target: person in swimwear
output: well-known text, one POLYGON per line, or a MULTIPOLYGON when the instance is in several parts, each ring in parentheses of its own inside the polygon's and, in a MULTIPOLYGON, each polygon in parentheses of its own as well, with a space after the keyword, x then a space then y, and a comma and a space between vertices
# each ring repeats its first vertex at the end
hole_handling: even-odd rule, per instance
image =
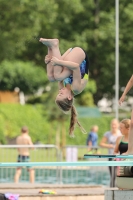
POLYGON ((86 132, 80 124, 77 118, 77 114, 76 110, 74 106, 74 97, 82 92, 88 82, 88 75, 89 61, 86 53, 82 48, 78 47, 70 48, 62 55, 61 55, 59 47, 59 40, 57 39, 50 39, 40 38, 40 42, 47 46, 48 50, 48 56, 47 54, 45 58, 45 62, 47 65, 47 74, 49 81, 58 81, 59 89, 55 102, 62 111, 66 113, 71 110, 71 118, 69 131, 69 135, 73 137, 73 133, 76 122, 84 133, 85 132, 86 132))
MULTIPOLYGON (((24 125, 21 129, 21 135, 18 136, 16 140, 16 144, 19 145, 31 145, 31 148, 29 149, 30 148, 24 147, 18 148, 18 155, 17 162, 28 162, 30 161, 30 149, 33 149, 34 149, 33 143, 31 137, 29 135, 29 131, 27 127, 25 126, 24 125)), ((18 183, 19 181, 20 175, 21 177, 22 167, 17 167, 16 172, 14 178, 15 183, 18 183)), ((33 168, 27 166, 27 171, 29 172, 30 178, 30 183, 34 183, 34 178, 35 174, 33 173, 35 173, 33 168)))
MULTIPOLYGON (((131 120, 129 132, 129 135, 128 142, 129 140, 128 145, 128 151, 124 154, 133 155, 133 110, 132 108, 131 116, 131 120)), ((132 75, 127 84, 122 95, 119 100, 119 104, 121 105, 124 101, 126 97, 127 94, 133 86, 133 75, 132 75)))

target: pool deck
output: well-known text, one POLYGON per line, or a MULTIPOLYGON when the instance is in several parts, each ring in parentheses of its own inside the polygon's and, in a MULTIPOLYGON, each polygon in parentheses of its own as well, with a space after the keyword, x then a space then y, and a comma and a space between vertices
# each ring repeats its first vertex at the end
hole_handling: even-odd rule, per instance
POLYGON ((17 184, 13 183, 0 183, 0 193, 7 193, 18 194, 20 195, 19 200, 30 200, 31 197, 32 199, 33 200, 57 200, 55 199, 62 200, 87 200, 89 196, 89 200, 96 200, 96 199, 100 200, 104 200, 104 193, 106 188, 107 190, 107 187, 101 186, 96 186, 76 185, 53 185, 37 184, 21 183, 17 184), (38 192, 42 189, 47 190, 51 190, 56 192, 57 193, 53 195, 49 194, 41 194, 38 192))

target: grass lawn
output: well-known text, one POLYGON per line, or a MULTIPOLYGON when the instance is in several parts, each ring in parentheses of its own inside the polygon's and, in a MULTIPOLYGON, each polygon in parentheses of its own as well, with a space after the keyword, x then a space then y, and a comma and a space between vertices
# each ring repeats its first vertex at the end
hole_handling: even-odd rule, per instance
MULTIPOLYGON (((38 149, 32 150, 30 152, 30 158, 31 162, 40 162, 57 161, 57 158, 55 149, 52 149, 48 150, 44 149, 40 148, 42 149, 38 149)), ((3 150, 1 147, 0 152, 0 162, 15 162, 17 161, 17 157, 18 153, 16 149, 10 148, 11 149, 7 148, 8 149, 4 148, 3 147, 3 150)))
MULTIPOLYGON (((60 161, 59 158, 61 158, 61 156, 61 155, 57 155, 59 154, 55 151, 57 150, 52 148, 51 149, 41 148, 37 148, 39 149, 31 150, 30 153, 30 161, 33 162, 51 162, 60 161)), ((0 151, 0 162, 16 162, 17 160, 17 156, 18 154, 17 149, 13 148, 1 148, 0 151)), ((87 148, 79 148, 77 153, 78 155, 78 160, 81 161, 85 161, 84 158, 84 154, 87 154, 87 148)), ((66 149, 63 149, 62 153, 61 151, 60 151, 62 155, 62 159, 62 161, 66 161, 66 149)), ((100 151, 100 154, 107 154, 107 149, 100 148, 102 149, 98 150, 100 151)))

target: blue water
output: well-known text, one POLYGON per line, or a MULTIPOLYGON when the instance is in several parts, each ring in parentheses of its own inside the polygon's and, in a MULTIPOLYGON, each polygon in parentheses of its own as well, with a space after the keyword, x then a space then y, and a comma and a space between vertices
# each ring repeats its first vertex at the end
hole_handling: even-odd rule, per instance
MULTIPOLYGON (((64 169, 60 170, 59 168, 55 169, 35 169, 35 183, 52 184, 75 184, 99 185, 104 185, 109 186, 110 177, 108 171, 99 171, 83 169, 84 170, 72 169, 64 169)), ((9 168, 8 169, 4 168, 0 168, 0 183, 10 183, 14 181, 15 168, 9 168)), ((22 169, 22 174, 20 180, 20 182, 29 182, 29 175, 26 169, 22 169)))

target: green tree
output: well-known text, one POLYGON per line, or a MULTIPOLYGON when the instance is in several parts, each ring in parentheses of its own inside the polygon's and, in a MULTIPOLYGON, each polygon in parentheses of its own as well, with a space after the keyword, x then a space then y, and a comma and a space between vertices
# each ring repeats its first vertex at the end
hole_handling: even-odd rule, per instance
MULTIPOLYGON (((128 81, 131 76, 132 73, 131 72, 133 56, 132 57, 133 47, 133 37, 132 39, 133 27, 132 25, 133 21, 133 15, 132 11, 133 7, 133 4, 131 0, 127 1, 122 0, 121 2, 120 0, 120 29, 119 33, 120 41, 120 78, 119 77, 120 83, 120 93, 122 92, 122 88, 126 85, 128 81)), ((132 95, 133 95, 132 89, 129 94, 132 95)))
MULTIPOLYGON (((43 60, 44 56, 47 52, 47 48, 38 42, 38 37, 43 37, 52 38, 56 37, 60 39, 60 47, 62 54, 68 47, 80 46, 86 50, 90 59, 90 78, 96 82, 97 88, 96 94, 93 93, 95 105, 104 95, 108 98, 114 97, 115 89, 114 91, 115 77, 115 0, 110 1, 102 0, 83 0, 85 1, 77 0, 53 0, 49 1, 37 0, 31 2, 30 0, 13 0, 9 2, 8 1, 0 0, 0 6, 1 10, 0 15, 0 32, 1 36, 0 41, 1 51, 0 58, 0 62, 5 59, 22 59, 23 61, 32 60, 38 65, 43 66, 44 64, 43 60)), ((125 85, 130 76, 130 67, 132 63, 132 49, 133 51, 132 28, 133 17, 132 10, 133 6, 131 0, 127 1, 123 0, 119 1, 120 7, 120 79, 120 88, 125 85)))
POLYGON ((19 87, 21 91, 22 91, 27 94, 33 94, 41 87, 45 87, 47 80, 45 71, 41 68, 37 66, 32 62, 13 61, 11 62, 4 60, 0 65, 0 82, 1 82, 0 86, 0 90, 8 90, 12 91, 16 88, 14 87, 19 87))
POLYGON ((77 104, 81 106, 88 106, 92 107, 96 104, 94 104, 93 94, 95 94, 97 90, 97 88, 95 82, 96 81, 90 80, 89 81, 86 87, 83 92, 78 95, 75 97, 76 101, 76 105, 77 104))
POLYGON ((36 49, 37 46, 39 49, 39 45, 37 41, 38 39, 38 35, 41 28, 43 28, 45 34, 43 35, 48 35, 48 33, 52 30, 49 30, 51 25, 53 22, 56 15, 56 6, 54 2, 54 0, 49 1, 37 0, 33 1, 27 0, 13 0, 9 2, 2 0, 0 0, 0 36, 1 34, 0 40, 1 48, 0 61, 4 60, 5 58, 8 59, 16 59, 20 58, 23 60, 34 60, 38 57, 41 58, 36 49), (29 47, 31 43, 31 54, 27 54, 27 51, 29 51, 29 47), (38 45, 35 46, 36 42, 38 45), (34 51, 33 49, 34 46, 34 51))

